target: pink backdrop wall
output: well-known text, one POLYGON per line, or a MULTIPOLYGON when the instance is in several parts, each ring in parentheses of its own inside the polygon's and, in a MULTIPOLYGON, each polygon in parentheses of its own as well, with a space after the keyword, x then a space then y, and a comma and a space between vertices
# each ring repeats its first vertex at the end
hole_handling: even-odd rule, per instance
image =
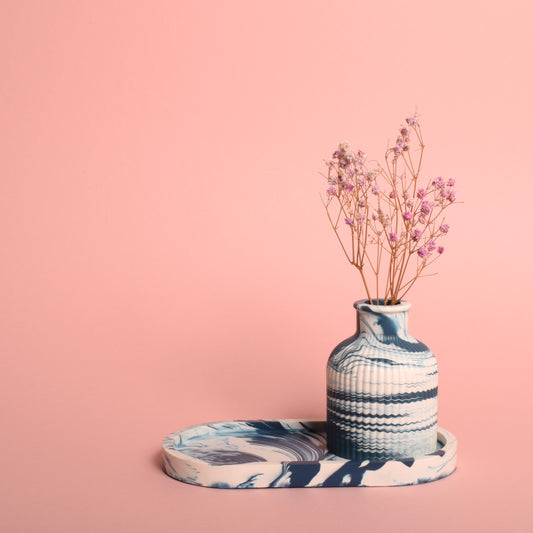
POLYGON ((531 237, 532 9, 530 1, 320 1, 126 2, 3 1, 0 6, 0 61, 1 373, 2 436, 0 440, 2 529, 9 532, 178 531, 354 531, 526 531, 529 527, 531 412, 531 237), (399 125, 415 108, 421 113, 427 145, 426 175, 455 177, 463 204, 450 213, 451 232, 436 277, 421 280, 411 295, 410 332, 433 348, 441 365, 439 423, 459 438, 459 468, 453 476, 433 484, 393 489, 329 489, 221 491, 190 486, 170 479, 160 469, 159 446, 165 435, 187 425, 229 418, 325 418, 325 364, 332 347, 355 330, 353 302, 363 296, 360 282, 342 256, 320 204, 322 160, 345 138, 377 159, 399 125))

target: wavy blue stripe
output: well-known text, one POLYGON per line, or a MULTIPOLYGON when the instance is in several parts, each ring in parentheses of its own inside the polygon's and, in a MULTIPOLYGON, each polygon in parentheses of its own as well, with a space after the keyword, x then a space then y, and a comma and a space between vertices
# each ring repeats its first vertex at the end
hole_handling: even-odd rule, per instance
MULTIPOLYGON (((378 433, 415 433, 425 431, 434 428, 438 425, 436 420, 430 424, 424 426, 420 428, 409 428, 401 429, 402 427, 419 423, 418 421, 413 423, 402 424, 398 424, 387 430, 386 424, 368 424, 360 422, 348 420, 332 416, 330 419, 333 424, 342 423, 342 425, 361 430, 366 430, 378 433)), ((339 431, 346 431, 345 428, 339 431)))
POLYGON ((352 392, 347 390, 341 391, 328 387, 327 392, 328 399, 362 403, 394 404, 409 403, 426 400, 432 398, 437 397, 438 393, 438 387, 426 391, 402 393, 380 396, 364 393, 352 392))
POLYGON ((333 401, 328 402, 328 410, 345 413, 350 416, 358 416, 368 418, 388 419, 399 418, 405 417, 406 415, 401 413, 393 414, 385 414, 367 413, 363 411, 353 410, 346 410, 339 406, 333 401))

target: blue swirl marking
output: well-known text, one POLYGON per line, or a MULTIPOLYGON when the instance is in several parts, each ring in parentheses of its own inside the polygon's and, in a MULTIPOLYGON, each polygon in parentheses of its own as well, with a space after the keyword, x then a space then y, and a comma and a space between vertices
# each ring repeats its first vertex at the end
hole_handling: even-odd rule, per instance
POLYGON ((169 476, 191 484, 219 488, 368 486, 406 485, 432 481, 451 474, 456 468, 456 439, 448 432, 439 428, 438 443, 431 453, 413 457, 403 457, 396 460, 367 459, 347 461, 327 451, 325 433, 327 426, 325 421, 280 420, 248 423, 244 421, 207 424, 184 429, 168 436, 163 443, 164 469, 169 476), (311 456, 318 459, 304 459, 311 456))
POLYGON ((436 451, 431 453, 430 455, 434 455, 441 456, 441 457, 445 455, 445 452, 442 450, 436 450, 436 451))
POLYGON ((287 438, 285 435, 263 435, 246 439, 249 444, 263 446, 271 448, 275 448, 284 453, 287 457, 291 457, 298 461, 314 461, 321 460, 326 454, 326 450, 318 448, 307 436, 303 435, 294 434, 287 438))
POLYGON ((196 449, 191 446, 181 448, 181 452, 193 458, 201 459, 203 461, 212 465, 239 464, 258 462, 266 462, 266 459, 258 455, 236 450, 214 449, 202 450, 204 449, 196 449))
POLYGON ((384 466, 384 463, 380 461, 372 461, 367 461, 364 465, 360 463, 352 461, 345 463, 343 467, 338 470, 332 475, 326 479, 323 485, 327 487, 344 486, 360 486, 364 476, 367 471, 376 471, 380 469, 384 466))
POLYGON ((210 428, 208 433, 197 429, 189 440, 181 437, 175 441, 173 447, 181 453, 195 459, 199 459, 212 465, 223 465, 266 462, 272 457, 276 457, 281 460, 294 461, 317 461, 323 459, 327 453, 325 440, 309 428, 299 427, 300 431, 289 431, 280 422, 254 421, 237 421, 238 426, 226 424, 209 424, 203 427, 210 428))
POLYGON ((414 342, 408 341, 400 338, 399 333, 398 321, 392 316, 382 313, 376 312, 368 306, 361 305, 357 307, 357 309, 366 313, 368 313, 376 317, 376 323, 380 326, 383 333, 379 337, 380 342, 387 344, 392 344, 403 350, 406 350, 412 352, 425 352, 429 350, 427 346, 421 342, 413 339, 414 342))
POLYGON ((254 474, 250 476, 247 480, 242 483, 241 483, 234 488, 253 488, 254 484, 258 478, 261 474, 259 472, 258 474, 254 474))
POLYGON ((283 463, 282 468, 282 472, 279 477, 274 480, 271 485, 273 487, 281 486, 292 487, 306 487, 320 471, 320 463, 311 461, 301 461, 299 462, 291 462, 283 463))

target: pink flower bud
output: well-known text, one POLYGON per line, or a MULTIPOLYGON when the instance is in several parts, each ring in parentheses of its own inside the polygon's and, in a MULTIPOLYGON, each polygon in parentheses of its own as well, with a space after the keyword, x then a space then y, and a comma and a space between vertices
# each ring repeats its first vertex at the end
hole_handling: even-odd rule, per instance
POLYGON ((412 240, 416 242, 419 241, 422 236, 422 231, 418 229, 415 229, 411 234, 411 236, 412 240))
POLYGON ((442 177, 438 177, 431 183, 438 189, 443 189, 445 186, 445 182, 443 178, 442 177))

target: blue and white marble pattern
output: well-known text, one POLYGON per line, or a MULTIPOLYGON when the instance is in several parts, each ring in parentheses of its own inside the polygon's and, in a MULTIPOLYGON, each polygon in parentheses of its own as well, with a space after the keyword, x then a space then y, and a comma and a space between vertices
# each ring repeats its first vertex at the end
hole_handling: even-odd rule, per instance
POLYGON ((427 346, 410 336, 407 330, 407 314, 411 304, 403 301, 396 305, 371 305, 361 300, 354 304, 358 314, 358 328, 355 335, 345 340, 334 349, 328 361, 327 370, 327 440, 329 450, 338 456, 353 460, 387 460, 421 456, 435 451, 437 440, 437 409, 438 369, 436 359, 427 346))
POLYGON ((452 473, 456 466, 456 438, 444 429, 438 429, 438 441, 431 453, 418 457, 387 461, 372 460, 352 461, 338 457, 329 452, 326 445, 326 422, 307 420, 259 420, 255 421, 232 421, 193 426, 170 434, 163 442, 164 469, 169 476, 188 483, 215 488, 251 488, 377 486, 409 485, 428 482, 442 478, 452 473))

